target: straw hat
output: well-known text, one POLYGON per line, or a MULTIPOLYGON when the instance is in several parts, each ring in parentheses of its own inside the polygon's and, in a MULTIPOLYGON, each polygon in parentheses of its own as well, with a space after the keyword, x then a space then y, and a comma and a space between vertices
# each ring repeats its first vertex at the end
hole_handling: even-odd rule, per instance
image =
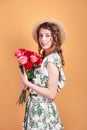
POLYGON ((32 35, 35 41, 38 43, 37 36, 37 30, 40 25, 45 22, 48 22, 53 23, 57 25, 60 31, 60 39, 62 44, 65 40, 66 38, 67 33, 66 35, 66 30, 63 24, 56 20, 57 19, 45 18, 47 19, 42 19, 37 22, 34 26, 32 31, 32 35))

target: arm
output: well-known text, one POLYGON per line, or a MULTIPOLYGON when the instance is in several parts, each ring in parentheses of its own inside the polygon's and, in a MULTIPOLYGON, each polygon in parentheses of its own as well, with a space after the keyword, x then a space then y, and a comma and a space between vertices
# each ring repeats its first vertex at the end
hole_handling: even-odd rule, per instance
POLYGON ((47 88, 43 88, 28 81, 27 78, 26 74, 22 75, 24 74, 21 74, 21 77, 24 84, 35 91, 39 94, 42 95, 42 96, 52 100, 54 100, 57 92, 57 88, 58 84, 59 74, 58 69, 53 63, 49 62, 47 65, 47 66, 49 77, 47 84, 47 88))

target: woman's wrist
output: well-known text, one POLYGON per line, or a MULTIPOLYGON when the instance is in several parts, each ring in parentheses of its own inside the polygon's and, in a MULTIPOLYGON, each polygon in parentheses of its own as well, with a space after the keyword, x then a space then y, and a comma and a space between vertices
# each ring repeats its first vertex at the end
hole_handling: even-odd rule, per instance
POLYGON ((32 83, 30 81, 26 80, 25 83, 25 85, 28 87, 26 88, 30 88, 32 83))

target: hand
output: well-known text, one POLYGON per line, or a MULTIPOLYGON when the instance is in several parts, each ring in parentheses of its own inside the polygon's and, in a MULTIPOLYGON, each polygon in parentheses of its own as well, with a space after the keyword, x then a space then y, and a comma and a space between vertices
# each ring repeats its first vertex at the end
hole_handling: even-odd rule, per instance
POLYGON ((22 83, 21 83, 20 87, 22 90, 26 90, 27 88, 27 86, 22 83))
MULTIPOLYGON (((20 75, 22 82, 25 86, 28 86, 28 79, 24 68, 24 75, 20 70, 20 75)), ((22 85, 22 87, 23 87, 23 86, 22 85)))

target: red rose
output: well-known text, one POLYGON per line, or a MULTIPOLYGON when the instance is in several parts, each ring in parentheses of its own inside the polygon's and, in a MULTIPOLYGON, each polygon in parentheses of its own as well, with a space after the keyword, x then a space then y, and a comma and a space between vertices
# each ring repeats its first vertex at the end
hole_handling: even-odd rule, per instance
POLYGON ((32 53, 34 56, 38 56, 38 54, 36 52, 32 52, 32 53))
POLYGON ((24 66, 26 70, 28 69, 32 69, 33 68, 33 64, 31 62, 27 62, 24 66))
POLYGON ((34 55, 32 55, 30 56, 30 60, 32 63, 36 63, 38 61, 38 57, 34 55))
POLYGON ((28 59, 26 56, 22 56, 18 58, 19 63, 23 65, 27 63, 28 59))
POLYGON ((42 63, 42 59, 40 57, 37 62, 37 66, 40 67, 42 63))
POLYGON ((21 56, 23 56, 25 52, 25 49, 19 49, 15 51, 14 55, 18 58, 21 56))
POLYGON ((24 55, 28 57, 28 60, 29 58, 32 54, 32 52, 27 50, 26 49, 26 53, 24 55))

